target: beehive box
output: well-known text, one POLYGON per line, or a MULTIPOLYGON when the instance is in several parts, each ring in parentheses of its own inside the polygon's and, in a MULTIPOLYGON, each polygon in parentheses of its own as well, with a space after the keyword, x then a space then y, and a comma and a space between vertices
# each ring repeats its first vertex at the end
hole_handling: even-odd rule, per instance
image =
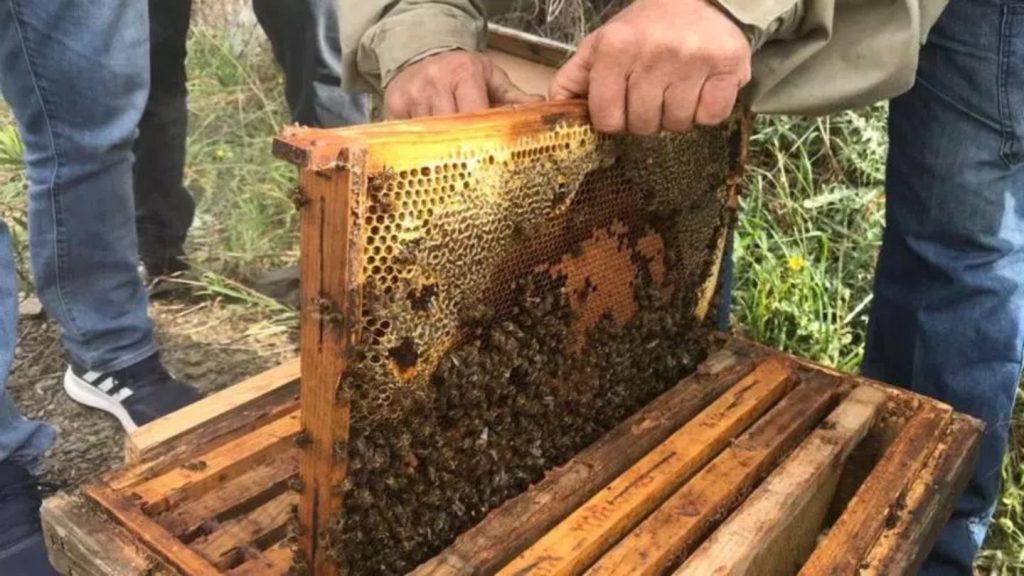
MULTIPOLYGON (((437 542, 440 553, 412 571, 419 576, 486 574, 720 574, 913 575, 972 470, 981 426, 933 401, 820 367, 738 339, 716 336, 709 343, 709 355, 697 370, 561 466, 549 470, 542 481, 508 501, 452 542, 437 542)), ((250 379, 129 436, 126 468, 110 474, 78 495, 60 495, 44 502, 44 528, 54 564, 64 574, 106 576, 300 574, 292 555, 303 533, 293 530, 301 433, 298 413, 298 361, 250 379)))

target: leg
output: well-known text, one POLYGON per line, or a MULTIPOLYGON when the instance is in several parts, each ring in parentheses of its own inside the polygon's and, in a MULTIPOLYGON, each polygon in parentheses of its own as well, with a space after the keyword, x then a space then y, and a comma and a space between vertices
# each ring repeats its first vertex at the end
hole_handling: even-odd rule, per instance
POLYGON ((29 0, 7 0, 3 3, 11 32, 4 32, 3 93, 18 120, 25 146, 29 191, 30 252, 38 293, 49 314, 59 321, 65 346, 75 361, 99 372, 123 368, 156 352, 145 292, 136 270, 137 254, 131 185, 132 145, 148 88, 148 35, 146 6, 129 0, 98 3, 75 0, 36 2, 29 0))
POLYGON ((1021 163, 1022 112, 1020 87, 1024 78, 1024 7, 1013 8, 995 0, 952 0, 923 50, 916 87, 891 103, 890 150, 887 178, 887 224, 877 274, 863 371, 870 376, 937 398, 987 422, 980 460, 968 487, 923 569, 925 574, 971 574, 972 560, 983 540, 998 495, 1001 461, 1007 445, 1008 425, 1020 374, 1024 341, 1024 167, 1021 163), (1008 98, 1007 83, 1017 93, 1008 98))
MULTIPOLYGON (((41 423, 28 420, 21 416, 13 405, 5 390, 5 384, 12 365, 16 339, 17 296, 14 264, 12 256, 9 231, 6 224, 0 219, 0 463, 11 462, 27 467, 33 467, 45 451, 52 444, 54 437, 53 429, 41 423)), ((2 25, 4 19, 0 16, 0 31, 5 31, 2 25)))
POLYGON ((288 2, 277 0, 253 0, 253 8, 261 25, 271 41, 276 58, 284 71, 286 80, 285 92, 293 120, 302 124, 321 127, 334 127, 367 122, 369 114, 369 102, 365 95, 349 94, 341 88, 341 52, 335 0, 292 0, 288 2))
POLYGON ((29 241, 37 292, 48 313, 58 321, 71 363, 64 386, 75 400, 114 413, 128 430, 195 400, 196 392, 168 376, 157 358, 146 294, 137 270, 138 258, 132 192, 133 141, 149 90, 147 5, 134 0, 110 0, 100 3, 83 0, 0 0, 0 78, 4 95, 21 128, 29 186, 29 241))
POLYGON ((153 276, 170 275, 183 269, 184 243, 194 217, 195 203, 189 191, 183 186, 188 118, 185 62, 187 36, 191 11, 191 0, 149 0, 150 58, 151 79, 149 96, 139 126, 139 134, 135 143, 134 190, 139 253, 148 273, 153 276))

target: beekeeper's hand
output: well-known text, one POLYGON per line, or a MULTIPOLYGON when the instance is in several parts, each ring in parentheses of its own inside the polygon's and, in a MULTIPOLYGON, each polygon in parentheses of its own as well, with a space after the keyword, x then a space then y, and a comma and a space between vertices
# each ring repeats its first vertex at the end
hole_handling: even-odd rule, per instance
POLYGON ((505 71, 493 63, 487 56, 460 50, 453 50, 428 57, 405 68, 386 86, 384 101, 385 115, 392 119, 401 119, 475 111, 507 104, 520 104, 544 100, 543 96, 529 95, 514 84, 505 71))
POLYGON ((746 35, 722 11, 707 0, 636 0, 619 14, 582 41, 577 52, 556 74, 549 89, 551 99, 587 98, 592 122, 600 132, 650 134, 660 131, 686 132, 695 124, 710 125, 720 123, 730 115, 740 90, 751 78, 751 49, 746 35))

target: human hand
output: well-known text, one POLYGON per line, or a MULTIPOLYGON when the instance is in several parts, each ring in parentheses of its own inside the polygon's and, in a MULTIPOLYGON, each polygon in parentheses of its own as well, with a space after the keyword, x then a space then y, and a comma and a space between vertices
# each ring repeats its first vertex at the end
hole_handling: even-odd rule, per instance
POLYGON ((512 82, 506 72, 496 65, 486 56, 461 50, 453 50, 428 57, 409 66, 396 75, 386 88, 384 100, 385 115, 392 119, 402 119, 476 111, 495 106, 543 101, 543 96, 526 94, 512 82))
POLYGON ((550 88, 551 100, 587 97, 592 122, 598 131, 610 133, 652 134, 659 131, 686 132, 695 124, 714 125, 728 118, 735 104, 738 92, 751 79, 751 50, 745 34, 719 9, 706 0, 637 0, 614 18, 583 40, 576 53, 556 74, 550 88))

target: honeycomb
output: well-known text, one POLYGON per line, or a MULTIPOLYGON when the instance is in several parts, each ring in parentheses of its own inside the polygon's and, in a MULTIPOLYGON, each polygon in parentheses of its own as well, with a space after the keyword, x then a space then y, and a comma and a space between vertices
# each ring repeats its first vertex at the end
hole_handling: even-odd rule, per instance
POLYGON ((721 246, 734 216, 730 189, 741 162, 742 122, 738 119, 725 127, 647 138, 597 135, 586 122, 556 121, 507 141, 458 143, 418 165, 396 165, 384 157, 367 172, 366 197, 355 203, 362 257, 356 284, 363 294, 356 345, 343 381, 351 401, 348 472, 342 513, 332 521, 330 543, 350 574, 400 574, 438 552, 490 511, 541 478, 545 470, 566 460, 694 369, 704 353, 707 303, 721 259, 721 246))
POLYGON ((395 397, 428 393, 430 378, 444 354, 466 337, 460 326, 464 311, 484 307, 500 317, 509 313, 516 302, 516 279, 548 271, 542 282, 551 286, 561 281, 576 297, 572 307, 581 315, 577 336, 608 312, 621 324, 636 312, 632 291, 641 275, 647 275, 669 295, 674 284, 677 301, 693 303, 710 271, 707 253, 721 234, 727 192, 723 184, 732 167, 729 136, 721 131, 704 130, 688 136, 667 136, 651 139, 598 137, 588 126, 560 126, 506 148, 459 152, 435 164, 397 171, 387 168, 369 177, 369 201, 365 204, 362 227, 364 248, 362 329, 364 336, 362 375, 373 384, 365 387, 367 411, 356 416, 370 420, 400 417, 395 397), (669 279, 665 273, 668 268, 678 268, 669 279))

